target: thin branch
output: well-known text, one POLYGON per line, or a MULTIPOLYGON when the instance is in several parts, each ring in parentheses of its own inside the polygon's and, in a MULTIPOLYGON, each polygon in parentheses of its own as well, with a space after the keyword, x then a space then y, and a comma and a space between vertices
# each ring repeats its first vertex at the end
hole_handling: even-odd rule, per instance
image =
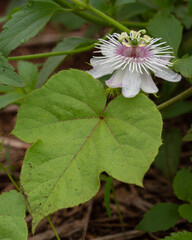
POLYGON ((10 180, 18 191, 21 192, 21 189, 20 188, 10 174, 7 168, 5 167, 4 166, 2 163, 0 163, 0 167, 7 175, 10 180))
POLYGON ((101 11, 88 4, 84 4, 86 3, 79 1, 81 0, 71 0, 78 5, 78 6, 90 11, 100 17, 108 23, 113 26, 121 30, 122 31, 124 31, 128 33, 131 31, 126 27, 117 21, 112 18, 101 11))
POLYGON ((57 240, 61 240, 52 222, 49 216, 47 216, 47 219, 53 231, 54 232, 57 239, 57 240))
POLYGON ((26 60, 36 59, 50 57, 54 56, 67 55, 72 55, 74 54, 83 52, 88 51, 94 48, 95 46, 96 45, 93 44, 89 45, 89 46, 76 49, 68 51, 64 51, 52 52, 37 54, 30 55, 18 56, 9 57, 7 58, 9 61, 26 60))
POLYGON ((190 88, 186 90, 178 95, 163 103, 158 106, 157 107, 159 111, 160 109, 160 111, 178 102, 187 98, 192 95, 192 87, 190 87, 190 88))

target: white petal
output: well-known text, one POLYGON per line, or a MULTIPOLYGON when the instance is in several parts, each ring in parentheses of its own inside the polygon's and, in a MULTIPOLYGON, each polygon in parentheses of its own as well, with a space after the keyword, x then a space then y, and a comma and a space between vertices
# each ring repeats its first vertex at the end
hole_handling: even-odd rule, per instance
POLYGON ((122 87, 122 80, 124 73, 124 71, 122 70, 118 70, 114 72, 114 73, 109 80, 105 82, 107 86, 113 88, 117 88, 122 87))
POLYGON ((115 69, 111 67, 111 63, 101 63, 100 60, 99 60, 92 58, 90 62, 93 67, 94 68, 86 72, 88 73, 94 77, 95 78, 99 78, 105 75, 111 74, 114 70, 115 69))
POLYGON ((170 69, 166 69, 162 68, 161 71, 158 71, 158 70, 153 73, 158 77, 171 82, 178 82, 180 81, 182 77, 177 73, 170 69))
POLYGON ((123 96, 127 98, 131 98, 135 96, 139 93, 140 89, 141 81, 141 75, 140 73, 135 71, 131 73, 129 70, 128 66, 124 71, 124 74, 122 80, 122 92, 123 96))
POLYGON ((149 93, 154 93, 158 92, 158 89, 155 84, 150 74, 146 74, 145 71, 141 76, 142 80, 141 81, 141 88, 144 92, 149 93))
POLYGON ((100 60, 95 58, 91 58, 90 61, 91 66, 93 67, 97 66, 100 62, 100 60))

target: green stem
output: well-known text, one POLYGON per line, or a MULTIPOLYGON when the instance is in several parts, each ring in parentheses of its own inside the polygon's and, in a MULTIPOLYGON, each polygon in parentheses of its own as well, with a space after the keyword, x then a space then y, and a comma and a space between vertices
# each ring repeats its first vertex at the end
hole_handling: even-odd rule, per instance
POLYGON ((122 24, 129 27, 142 28, 146 28, 146 27, 148 23, 146 22, 139 22, 125 21, 121 21, 121 25, 122 24))
POLYGON ((12 177, 9 172, 3 165, 3 164, 0 163, 0 167, 7 175, 10 180, 18 191, 21 192, 21 189, 20 188, 12 177))
POLYGON ((57 239, 57 240, 61 240, 52 222, 49 216, 47 216, 47 219, 53 231, 54 232, 57 239))
MULTIPOLYGON (((100 11, 96 9, 97 11, 96 15, 97 13, 97 16, 99 11, 99 14, 102 13, 102 17, 101 15, 102 19, 104 14, 106 16, 108 17, 107 21, 103 21, 103 20, 88 13, 84 12, 83 11, 83 10, 76 8, 73 7, 75 6, 64 0, 53 0, 61 6, 64 7, 68 7, 66 8, 72 9, 72 12, 77 15, 89 21, 98 25, 106 27, 110 27, 114 26, 114 22, 116 27, 117 27, 121 26, 120 29, 124 31, 127 31, 127 27, 126 29, 123 25, 130 26, 128 27, 145 28, 147 24, 147 23, 136 22, 128 21, 123 21, 117 26, 116 25, 119 22, 117 22, 100 11), (111 19, 113 22, 113 23, 111 23, 111 19), (108 19, 110 18, 110 20, 108 19), (122 28, 123 26, 123 30, 122 28)), ((84 3, 85 4, 84 6, 87 10, 91 10, 87 8, 89 8, 91 7, 93 13, 93 9, 95 9, 88 4, 84 3)))
POLYGON ((170 105, 174 105, 173 104, 185 99, 190 96, 192 95, 192 87, 190 87, 190 88, 176 96, 169 100, 163 103, 158 106, 157 107, 159 111, 160 109, 160 111, 170 106, 170 105))
POLYGON ((112 188, 113 196, 117 209, 117 210, 119 217, 122 229, 123 232, 125 232, 125 226, 124 228, 125 223, 124 223, 122 215, 118 201, 116 197, 116 194, 114 186, 112 184, 112 188))
POLYGON ((16 56, 6 58, 10 61, 25 60, 26 60, 42 58, 50 57, 55 56, 66 55, 70 55, 83 52, 88 51, 94 48, 95 46, 96 45, 93 44, 89 45, 89 46, 76 49, 69 51, 65 51, 53 52, 37 54, 32 55, 16 56))
POLYGON ((123 25, 112 18, 105 14, 99 10, 90 5, 84 4, 86 3, 79 1, 81 0, 71 0, 75 3, 80 7, 81 7, 94 13, 95 14, 100 17, 111 25, 121 30, 122 31, 124 31, 128 33, 131 31, 126 27, 124 26, 123 25))
POLYGON ((74 9, 74 5, 70 4, 71 3, 64 1, 66 0, 53 0, 61 6, 64 7, 66 7, 73 10, 73 13, 85 19, 98 25, 105 26, 105 27, 107 26, 109 27, 110 25, 109 24, 105 22, 101 19, 92 15, 82 11, 82 10, 75 8, 74 9))
MULTIPOLYGON (((83 52, 88 51, 94 48, 95 47, 95 43, 94 43, 92 44, 91 44, 86 47, 78 48, 73 50, 67 51, 53 52, 38 54, 30 55, 18 56, 8 57, 7 59, 10 61, 22 60, 26 60, 42 58, 55 56, 64 55, 72 55, 74 54, 83 52)), ((102 38, 105 39, 108 34, 112 34, 114 32, 114 28, 112 28, 106 35, 106 36, 102 38)))

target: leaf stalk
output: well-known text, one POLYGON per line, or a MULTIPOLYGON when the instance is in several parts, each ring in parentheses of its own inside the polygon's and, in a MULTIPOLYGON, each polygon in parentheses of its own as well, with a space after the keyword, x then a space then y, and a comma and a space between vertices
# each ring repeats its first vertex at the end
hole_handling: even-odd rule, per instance
POLYGON ((190 87, 190 88, 186 90, 178 95, 163 103, 157 106, 158 110, 160 110, 160 111, 178 102, 187 98, 192 95, 192 87, 190 87))

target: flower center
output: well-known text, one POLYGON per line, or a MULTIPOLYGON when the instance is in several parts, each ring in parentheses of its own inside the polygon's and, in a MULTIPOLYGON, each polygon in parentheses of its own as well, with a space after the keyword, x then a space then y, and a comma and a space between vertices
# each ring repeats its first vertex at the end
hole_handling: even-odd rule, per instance
POLYGON ((137 57, 136 54, 136 47, 133 46, 132 49, 130 57, 136 58, 137 57))
POLYGON ((128 47, 134 47, 138 46, 141 47, 145 46, 150 43, 150 41, 153 39, 147 35, 143 35, 146 33, 146 30, 142 29, 144 30, 141 30, 137 32, 133 30, 130 31, 129 36, 126 32, 122 32, 118 40, 120 42, 125 46, 128 47))

